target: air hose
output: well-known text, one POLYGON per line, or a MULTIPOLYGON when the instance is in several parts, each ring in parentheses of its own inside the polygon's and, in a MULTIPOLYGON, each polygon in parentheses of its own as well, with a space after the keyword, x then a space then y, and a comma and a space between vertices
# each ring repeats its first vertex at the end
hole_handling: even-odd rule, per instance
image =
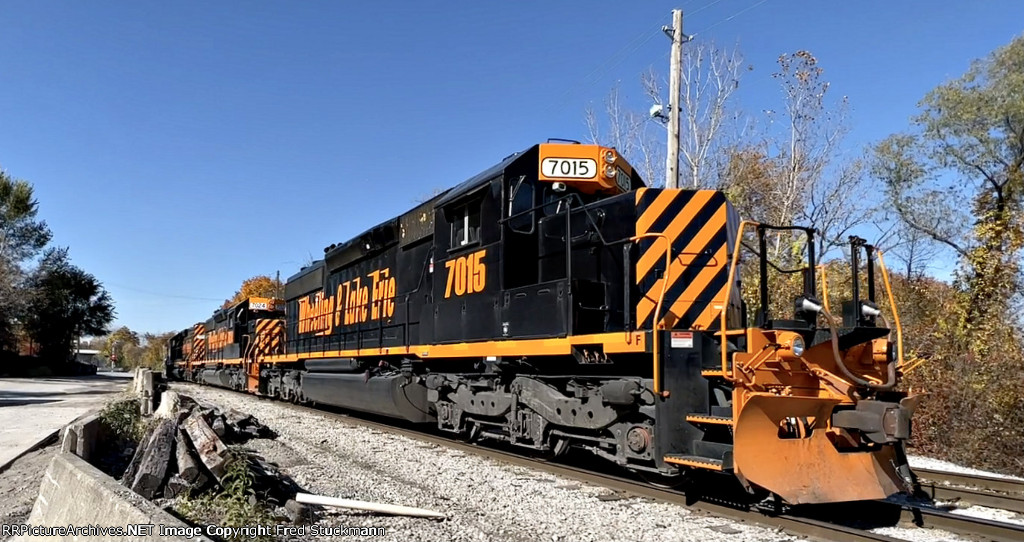
POLYGON ((896 385, 897 381, 895 363, 891 360, 887 363, 888 367, 887 381, 883 384, 877 384, 856 375, 847 367, 842 358, 838 345, 838 333, 836 323, 834 319, 828 310, 822 307, 821 312, 825 316, 828 321, 831 337, 831 345, 836 365, 845 376, 853 382, 861 386, 880 391, 891 391, 896 385))

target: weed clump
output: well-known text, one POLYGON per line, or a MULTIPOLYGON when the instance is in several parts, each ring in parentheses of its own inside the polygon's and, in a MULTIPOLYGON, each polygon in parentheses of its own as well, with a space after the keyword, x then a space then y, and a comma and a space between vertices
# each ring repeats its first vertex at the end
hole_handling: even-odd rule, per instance
MULTIPOLYGON (((212 524, 227 527, 238 527, 273 524, 278 520, 260 500, 256 487, 256 479, 252 471, 249 457, 242 453, 231 451, 225 473, 221 480, 221 489, 217 491, 209 491, 198 495, 191 491, 177 500, 174 504, 175 511, 195 525, 212 524)), ((274 541, 272 536, 238 536, 225 538, 230 541, 252 540, 261 541, 274 541)))
POLYGON ((96 466, 116 479, 123 474, 135 451, 147 433, 152 422, 141 415, 139 399, 126 397, 114 401, 106 405, 99 415, 103 436, 98 442, 96 466))

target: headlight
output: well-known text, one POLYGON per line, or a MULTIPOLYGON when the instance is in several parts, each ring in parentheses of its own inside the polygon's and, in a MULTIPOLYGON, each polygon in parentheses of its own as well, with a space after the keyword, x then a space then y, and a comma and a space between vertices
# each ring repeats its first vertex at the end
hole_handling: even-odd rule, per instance
POLYGON ((604 169, 604 174, 607 178, 611 179, 615 177, 616 173, 616 171, 614 167, 610 165, 606 165, 604 169))
POLYGON ((615 162, 616 158, 615 152, 611 150, 607 150, 604 154, 604 161, 609 164, 613 164, 615 162))
POLYGON ((805 345, 803 340, 799 335, 792 340, 791 346, 791 350, 794 356, 800 357, 804 353, 805 345))

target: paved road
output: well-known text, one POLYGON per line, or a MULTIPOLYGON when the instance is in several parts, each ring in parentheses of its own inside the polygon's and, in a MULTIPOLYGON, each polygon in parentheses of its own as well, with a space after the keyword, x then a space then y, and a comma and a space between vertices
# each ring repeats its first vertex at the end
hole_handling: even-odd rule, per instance
POLYGON ((49 435, 83 414, 102 405, 113 394, 123 391, 130 382, 131 373, 100 373, 93 376, 30 378, 0 378, 0 468, 4 467, 11 461, 49 435))

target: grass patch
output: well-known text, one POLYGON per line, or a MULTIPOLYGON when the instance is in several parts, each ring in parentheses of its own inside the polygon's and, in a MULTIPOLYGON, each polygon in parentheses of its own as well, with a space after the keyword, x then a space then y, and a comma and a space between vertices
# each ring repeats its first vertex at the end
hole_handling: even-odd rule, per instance
MULTIPOLYGON (((261 525, 270 525, 278 522, 270 510, 261 503, 254 486, 255 478, 251 471, 248 456, 238 452, 232 452, 222 482, 222 490, 196 495, 189 494, 178 498, 174 506, 175 511, 195 525, 211 524, 227 527, 237 527, 261 525)), ((267 542, 275 540, 273 536, 257 537, 239 536, 224 539, 231 541, 253 540, 267 542)))
POLYGON ((115 478, 121 478, 131 459, 133 453, 149 430, 153 422, 140 414, 140 403, 138 399, 130 397, 122 397, 106 405, 99 415, 102 431, 102 438, 98 441, 97 458, 94 463, 101 470, 115 478))
POLYGON ((140 413, 140 403, 138 399, 132 398, 123 398, 110 403, 104 407, 100 414, 100 420, 104 427, 110 432, 109 436, 122 441, 137 443, 142 440, 148 429, 148 424, 140 413))

